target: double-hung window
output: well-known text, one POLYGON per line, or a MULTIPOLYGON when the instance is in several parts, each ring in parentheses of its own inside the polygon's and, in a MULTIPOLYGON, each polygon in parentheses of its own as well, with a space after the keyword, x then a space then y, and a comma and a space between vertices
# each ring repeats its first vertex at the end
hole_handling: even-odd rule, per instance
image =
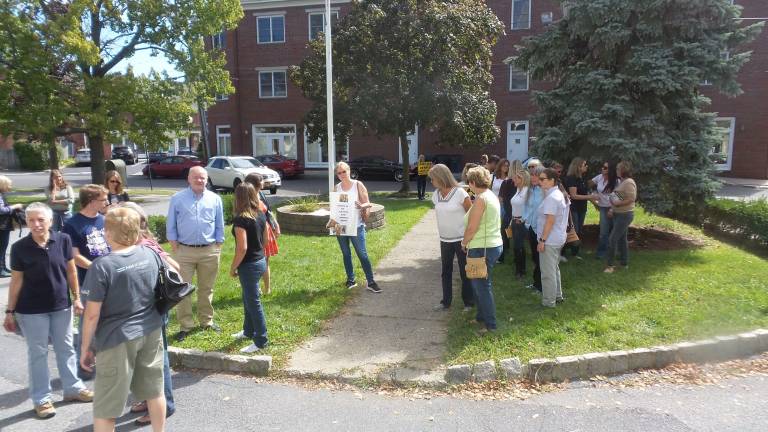
POLYGON ((221 31, 223 32, 216 34, 211 37, 212 39, 212 47, 215 49, 225 49, 226 47, 226 35, 225 31, 221 31))
MULTIPOLYGON (((317 38, 318 34, 325 31, 325 14, 322 12, 311 12, 308 14, 309 26, 309 40, 313 40, 317 38)), ((334 25, 338 19, 338 11, 331 11, 331 25, 334 25)))
POLYGON ((286 70, 277 70, 273 71, 259 71, 259 98, 276 98, 287 97, 287 93, 286 70))
POLYGON ((513 92, 518 91, 525 91, 529 90, 529 74, 525 71, 518 69, 513 63, 509 63, 509 90, 513 92))
POLYGON ((283 15, 274 15, 270 16, 261 16, 257 17, 257 32, 258 38, 257 42, 261 44, 272 43, 281 43, 285 42, 285 19, 283 15))
POLYGON ((511 28, 512 30, 527 29, 531 29, 531 0, 512 0, 512 7, 511 28))

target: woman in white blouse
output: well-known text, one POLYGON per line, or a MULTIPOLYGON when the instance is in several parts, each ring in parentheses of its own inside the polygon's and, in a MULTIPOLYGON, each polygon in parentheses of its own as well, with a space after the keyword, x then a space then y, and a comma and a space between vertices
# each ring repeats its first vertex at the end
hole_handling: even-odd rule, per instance
POLYGON ((474 304, 473 290, 465 272, 466 255, 462 250, 461 244, 464 234, 464 216, 471 206, 471 201, 467 192, 459 186, 449 169, 444 164, 436 164, 430 169, 428 174, 433 185, 436 189, 432 196, 432 200, 435 207, 441 246, 442 273, 441 274, 443 293, 441 303, 434 308, 438 310, 447 310, 452 304, 452 281, 454 256, 457 258, 462 285, 462 298, 465 308, 471 308, 474 304))
POLYGON ((525 244, 528 239, 528 231, 524 222, 524 214, 527 196, 530 185, 530 174, 525 170, 520 170, 513 175, 513 179, 516 190, 515 195, 510 199, 512 216, 511 214, 510 226, 512 233, 515 266, 516 270, 515 274, 518 279, 523 279, 526 273, 525 256, 525 244))

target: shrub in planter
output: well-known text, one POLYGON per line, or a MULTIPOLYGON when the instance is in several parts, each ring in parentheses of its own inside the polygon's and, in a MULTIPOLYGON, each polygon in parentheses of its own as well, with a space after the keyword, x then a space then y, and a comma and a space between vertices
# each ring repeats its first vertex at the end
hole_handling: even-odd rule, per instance
POLYGON ((148 227, 157 241, 160 243, 164 243, 168 241, 166 233, 166 216, 158 215, 153 215, 148 217, 148 227))

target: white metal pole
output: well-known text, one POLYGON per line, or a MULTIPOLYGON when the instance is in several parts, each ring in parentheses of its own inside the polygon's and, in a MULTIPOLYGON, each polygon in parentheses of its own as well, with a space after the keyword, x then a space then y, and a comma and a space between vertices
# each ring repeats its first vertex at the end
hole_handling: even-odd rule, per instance
POLYGON ((325 29, 324 34, 325 40, 326 62, 326 90, 327 112, 327 131, 328 153, 329 187, 329 193, 333 191, 335 180, 335 152, 333 110, 332 68, 332 52, 331 11, 330 0, 325 0, 325 29))

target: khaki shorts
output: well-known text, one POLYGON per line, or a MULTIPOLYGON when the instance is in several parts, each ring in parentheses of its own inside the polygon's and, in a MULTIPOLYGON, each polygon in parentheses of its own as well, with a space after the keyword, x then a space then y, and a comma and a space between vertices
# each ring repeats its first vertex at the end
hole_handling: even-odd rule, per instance
POLYGON ((163 349, 161 329, 157 329, 151 333, 140 338, 125 342, 106 350, 98 352, 96 356, 96 373, 94 389, 93 413, 95 418, 107 419, 120 417, 125 409, 130 391, 138 401, 157 398, 163 394, 163 349))

